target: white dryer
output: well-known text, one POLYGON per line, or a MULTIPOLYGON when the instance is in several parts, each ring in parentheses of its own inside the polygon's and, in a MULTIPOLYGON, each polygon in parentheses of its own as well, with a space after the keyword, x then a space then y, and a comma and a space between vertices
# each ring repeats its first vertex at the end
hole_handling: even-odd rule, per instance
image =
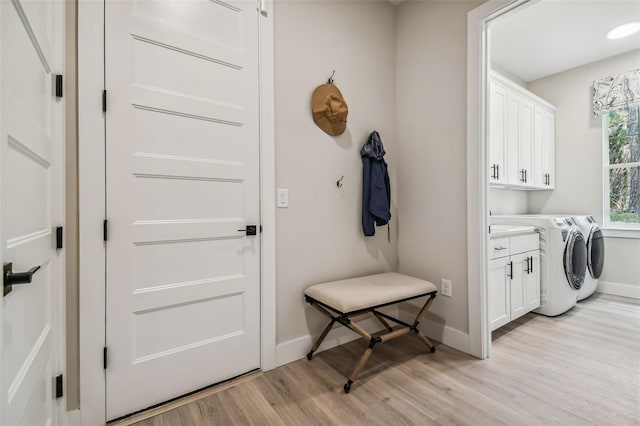
POLYGON ((587 247, 587 272, 584 284, 578 292, 578 301, 582 300, 593 294, 597 286, 598 279, 602 273, 604 264, 604 256, 605 250, 603 233, 592 216, 581 216, 572 216, 586 239, 587 247))
POLYGON ((534 226, 539 229, 540 243, 541 300, 540 305, 534 312, 549 316, 560 315, 576 305, 578 293, 584 282, 587 268, 587 252, 586 239, 571 216, 532 215, 516 215, 504 216, 490 216, 490 224, 497 224, 534 226))

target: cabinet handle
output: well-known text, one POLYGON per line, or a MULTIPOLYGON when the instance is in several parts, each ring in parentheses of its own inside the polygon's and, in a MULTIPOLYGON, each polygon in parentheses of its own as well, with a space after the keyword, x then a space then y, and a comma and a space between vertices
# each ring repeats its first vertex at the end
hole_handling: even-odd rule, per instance
POLYGON ((496 166, 495 164, 491 166, 492 171, 491 176, 492 179, 496 179, 496 174, 495 172, 496 166))
POLYGON ((506 275, 512 280, 513 278, 513 262, 511 262, 513 261, 509 262, 509 266, 510 270, 509 274, 506 275))
POLYGON ((496 179, 499 180, 499 165, 496 165, 496 179))
POLYGON ((527 171, 528 170, 524 169, 524 181, 526 184, 527 180, 527 171))
POLYGON ((504 250, 507 248, 505 247, 496 247, 495 250, 500 251, 504 250))
POLYGON ((530 273, 533 273, 533 256, 531 256, 530 259, 530 273))

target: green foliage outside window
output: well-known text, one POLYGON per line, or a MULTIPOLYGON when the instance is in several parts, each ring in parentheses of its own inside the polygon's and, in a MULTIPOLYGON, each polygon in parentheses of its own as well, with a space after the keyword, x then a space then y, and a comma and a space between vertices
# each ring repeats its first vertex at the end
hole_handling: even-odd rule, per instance
POLYGON ((616 167, 609 167, 609 184, 610 222, 635 223, 640 225, 640 193, 639 189, 640 173, 640 167, 636 164, 640 162, 639 107, 637 106, 608 113, 609 143, 609 164, 616 167))

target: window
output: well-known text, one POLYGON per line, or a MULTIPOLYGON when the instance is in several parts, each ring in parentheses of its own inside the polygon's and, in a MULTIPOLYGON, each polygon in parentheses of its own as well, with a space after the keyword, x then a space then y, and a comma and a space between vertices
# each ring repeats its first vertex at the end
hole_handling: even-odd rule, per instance
POLYGON ((604 173, 605 185, 604 222, 605 226, 624 228, 640 229, 640 192, 639 188, 640 174, 640 151, 639 114, 640 106, 633 106, 603 114, 604 144, 604 173))

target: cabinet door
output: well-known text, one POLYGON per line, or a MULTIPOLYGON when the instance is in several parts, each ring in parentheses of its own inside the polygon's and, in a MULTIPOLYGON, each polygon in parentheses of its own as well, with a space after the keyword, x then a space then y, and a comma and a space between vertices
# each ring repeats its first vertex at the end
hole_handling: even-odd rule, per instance
POLYGON ((527 312, 526 307, 526 299, 525 281, 527 266, 527 253, 522 253, 510 257, 510 262, 513 264, 508 266, 513 272, 509 282, 510 288, 510 320, 513 320, 523 315, 527 312))
POLYGON ((525 311, 529 312, 539 307, 540 303, 540 255, 538 249, 524 254, 529 258, 529 272, 525 274, 524 281, 526 304, 525 311))
POLYGON ((530 187, 533 186, 533 137, 534 115, 534 105, 532 101, 525 98, 521 98, 519 116, 519 136, 518 145, 519 149, 518 166, 519 180, 521 185, 530 187))
POLYGON ((510 320, 510 311, 509 307, 510 303, 509 282, 507 275, 509 272, 509 257, 501 258, 489 261, 488 300, 489 320, 490 330, 492 331, 509 322, 510 320))
POLYGON ((506 183, 506 178, 505 158, 506 156, 506 117, 507 91, 505 87, 493 81, 490 81, 490 101, 489 124, 489 155, 490 159, 489 176, 489 182, 506 183))
POLYGON ((520 128, 521 98, 514 92, 508 91, 507 96, 506 127, 506 146, 507 184, 521 185, 519 164, 520 158, 519 150, 520 128))
POLYGON ((543 172, 547 177, 547 183, 544 187, 551 189, 555 188, 555 116, 553 112, 545 110, 543 116, 543 124, 542 128, 543 136, 543 172))
POLYGON ((533 163, 532 182, 534 187, 541 188, 545 188, 547 180, 546 179, 545 173, 547 173, 544 168, 544 135, 543 130, 544 110, 539 106, 535 104, 534 109, 533 140, 533 163))

